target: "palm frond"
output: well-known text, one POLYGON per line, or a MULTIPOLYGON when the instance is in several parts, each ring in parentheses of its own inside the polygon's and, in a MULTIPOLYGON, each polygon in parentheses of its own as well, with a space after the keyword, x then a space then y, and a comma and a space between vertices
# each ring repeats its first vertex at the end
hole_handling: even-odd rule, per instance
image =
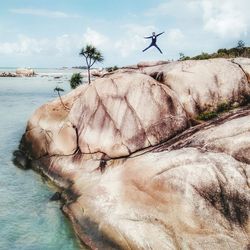
POLYGON ((98 62, 102 62, 104 59, 100 51, 96 49, 93 45, 88 45, 90 44, 86 45, 86 47, 82 48, 79 54, 79 55, 93 59, 93 60, 98 62))
POLYGON ((61 92, 63 92, 65 90, 57 86, 55 89, 54 87, 54 91, 61 92))

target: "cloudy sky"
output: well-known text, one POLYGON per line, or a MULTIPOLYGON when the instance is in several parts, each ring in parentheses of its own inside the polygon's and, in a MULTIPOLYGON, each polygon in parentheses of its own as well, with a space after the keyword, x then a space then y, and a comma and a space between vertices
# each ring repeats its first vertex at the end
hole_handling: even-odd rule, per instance
POLYGON ((139 61, 152 60, 178 59, 180 51, 190 56, 205 52, 212 52, 222 47, 229 48, 235 46, 241 38, 249 46, 250 30, 250 17, 249 13, 250 5, 250 0, 128 0, 124 1, 112 0, 9 0, 0 2, 0 67, 54 67, 84 65, 84 60, 78 56, 80 48, 90 42, 103 52, 105 59, 104 66, 135 64, 139 61), (150 35, 152 31, 159 32, 165 31, 165 34, 159 37, 158 44, 163 50, 163 56, 155 49, 151 49, 144 53, 141 52, 150 42, 142 37, 150 35))

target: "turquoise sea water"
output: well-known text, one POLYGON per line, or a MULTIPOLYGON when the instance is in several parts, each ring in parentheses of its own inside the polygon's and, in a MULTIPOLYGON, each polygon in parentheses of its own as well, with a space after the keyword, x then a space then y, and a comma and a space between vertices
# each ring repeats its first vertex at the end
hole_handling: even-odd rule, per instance
MULTIPOLYGON (((81 247, 68 220, 61 212, 59 203, 48 201, 55 191, 54 188, 45 183, 39 175, 31 170, 26 171, 19 169, 13 165, 11 160, 13 151, 18 148, 19 141, 25 129, 27 120, 31 116, 35 109, 47 101, 57 97, 53 90, 57 86, 64 88, 65 92, 69 91, 69 79, 73 70, 40 70, 38 76, 30 78, 0 78, 0 250, 12 250, 16 249, 21 250, 56 250, 58 249, 63 250, 80 249, 81 247), (61 79, 55 79, 54 76, 61 76, 61 79)), ((0 69, 0 71, 11 71, 6 69, 0 69)))

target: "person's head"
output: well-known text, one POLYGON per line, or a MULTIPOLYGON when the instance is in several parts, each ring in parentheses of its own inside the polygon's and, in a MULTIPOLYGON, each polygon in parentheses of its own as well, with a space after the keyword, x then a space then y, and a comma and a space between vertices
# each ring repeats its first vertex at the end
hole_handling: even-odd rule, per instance
POLYGON ((152 35, 155 36, 155 32, 152 32, 152 35))

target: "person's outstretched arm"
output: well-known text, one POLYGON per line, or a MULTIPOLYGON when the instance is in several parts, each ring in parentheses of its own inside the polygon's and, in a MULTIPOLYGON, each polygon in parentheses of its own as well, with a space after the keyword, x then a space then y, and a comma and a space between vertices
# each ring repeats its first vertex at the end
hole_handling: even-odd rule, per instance
POLYGON ((166 32, 162 32, 156 35, 157 37, 163 34, 164 33, 166 32))
POLYGON ((147 37, 143 37, 146 39, 149 39, 153 37, 151 36, 147 37))

